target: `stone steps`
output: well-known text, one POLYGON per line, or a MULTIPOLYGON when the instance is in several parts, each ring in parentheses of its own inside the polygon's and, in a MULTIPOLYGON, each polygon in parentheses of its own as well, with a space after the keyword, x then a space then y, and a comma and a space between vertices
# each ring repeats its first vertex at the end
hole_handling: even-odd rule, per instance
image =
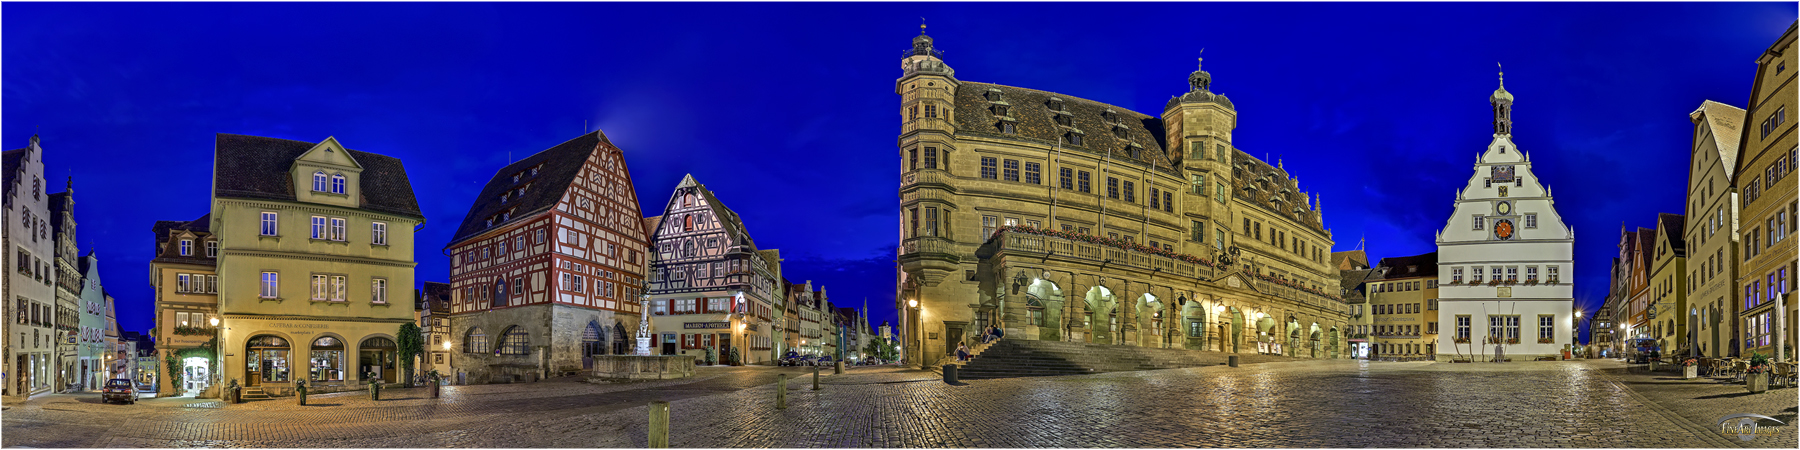
MULTIPOLYGON (((1214 366, 1226 364, 1232 353, 1226 353, 1179 349, 1166 349, 1067 342, 1023 340, 1002 340, 982 347, 982 354, 959 366, 959 377, 973 379, 1033 376, 1049 376, 1214 366)), ((1300 358, 1280 356, 1237 353, 1242 364, 1295 360, 1300 358)))

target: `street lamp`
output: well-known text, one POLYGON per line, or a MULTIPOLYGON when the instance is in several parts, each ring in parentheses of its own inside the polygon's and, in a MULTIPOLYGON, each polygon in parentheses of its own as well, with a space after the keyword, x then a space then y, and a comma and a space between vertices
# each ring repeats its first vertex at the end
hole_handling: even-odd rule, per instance
POLYGON ((915 293, 915 297, 908 300, 908 324, 907 322, 908 334, 906 343, 907 347, 902 356, 910 366, 914 361, 918 363, 920 368, 924 368, 925 361, 915 355, 920 354, 921 349, 920 345, 921 333, 919 329, 919 302, 915 293))

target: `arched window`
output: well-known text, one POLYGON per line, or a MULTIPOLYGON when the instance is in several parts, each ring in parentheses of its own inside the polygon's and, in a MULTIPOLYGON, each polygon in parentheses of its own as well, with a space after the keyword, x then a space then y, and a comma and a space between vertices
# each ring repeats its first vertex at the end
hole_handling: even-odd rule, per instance
POLYGON ((529 337, 528 332, 520 326, 512 326, 505 331, 501 339, 498 350, 500 355, 530 355, 529 337))
POLYGON ((607 351, 605 339, 608 333, 596 322, 590 321, 584 330, 582 337, 582 349, 584 357, 607 354, 607 351))
POLYGON ((327 175, 321 171, 316 171, 313 176, 313 191, 318 192, 325 192, 327 189, 327 175))
POLYGON ((344 355, 345 347, 343 341, 331 336, 322 336, 312 343, 309 360, 310 374, 310 381, 344 381, 344 355))
POLYGON ((494 286, 493 303, 493 307, 500 307, 507 306, 508 302, 508 293, 506 289, 506 281, 503 279, 496 282, 494 286))
POLYGON ((465 353, 487 353, 489 351, 489 341, 487 336, 479 327, 471 329, 466 335, 464 347, 465 353))
POLYGON ((694 221, 693 216, 689 215, 690 216, 684 216, 684 231, 692 231, 694 227, 694 221))
POLYGON ((346 177, 341 174, 334 174, 331 178, 331 192, 337 194, 346 194, 346 177))

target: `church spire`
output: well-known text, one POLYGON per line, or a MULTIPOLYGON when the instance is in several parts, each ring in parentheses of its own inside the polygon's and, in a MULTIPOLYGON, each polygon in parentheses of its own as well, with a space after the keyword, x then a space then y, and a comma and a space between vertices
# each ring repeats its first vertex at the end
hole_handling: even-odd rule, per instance
POLYGON ((1512 125, 1510 115, 1514 97, 1504 89, 1504 76, 1503 67, 1498 62, 1496 66, 1501 68, 1499 75, 1499 87, 1489 98, 1495 115, 1493 123, 1496 135, 1510 135, 1512 125))

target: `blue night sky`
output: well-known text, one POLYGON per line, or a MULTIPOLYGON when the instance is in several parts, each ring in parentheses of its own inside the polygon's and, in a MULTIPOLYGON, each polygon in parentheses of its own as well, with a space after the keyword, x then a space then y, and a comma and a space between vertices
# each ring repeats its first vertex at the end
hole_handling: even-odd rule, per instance
POLYGON ((1241 115, 1234 143, 1251 153, 1289 161, 1304 190, 1318 192, 1339 251, 1365 238, 1372 258, 1429 253, 1478 152, 1492 139, 1487 98, 1496 86, 1495 62, 1504 62, 1515 102, 1515 141, 1533 156, 1534 171, 1555 189, 1557 206, 1577 231, 1576 301, 1591 311, 1603 301, 1620 225, 1652 226, 1656 212, 1682 213, 1691 112, 1707 98, 1743 108, 1758 55, 1796 19, 1796 2, 1775 3, 1635 4, 472 4, 3 4, 2 148, 22 148, 34 132, 42 136, 50 180, 75 177, 80 245, 99 250, 104 282, 117 299, 122 329, 143 331, 150 327, 154 296, 146 277, 155 220, 191 220, 207 212, 214 133, 248 134, 317 142, 333 135, 349 147, 403 159, 428 222, 419 236, 418 281, 448 281, 448 260, 440 251, 485 181, 502 165, 598 127, 625 151, 646 215, 656 215, 683 174, 692 174, 741 215, 761 248, 782 248, 786 278, 824 285, 838 306, 859 306, 866 296, 878 323, 892 314, 900 99, 892 92, 901 57, 922 18, 959 78, 1058 92, 1157 115, 1169 97, 1182 93, 1202 47, 1217 91, 1231 96, 1241 115))

